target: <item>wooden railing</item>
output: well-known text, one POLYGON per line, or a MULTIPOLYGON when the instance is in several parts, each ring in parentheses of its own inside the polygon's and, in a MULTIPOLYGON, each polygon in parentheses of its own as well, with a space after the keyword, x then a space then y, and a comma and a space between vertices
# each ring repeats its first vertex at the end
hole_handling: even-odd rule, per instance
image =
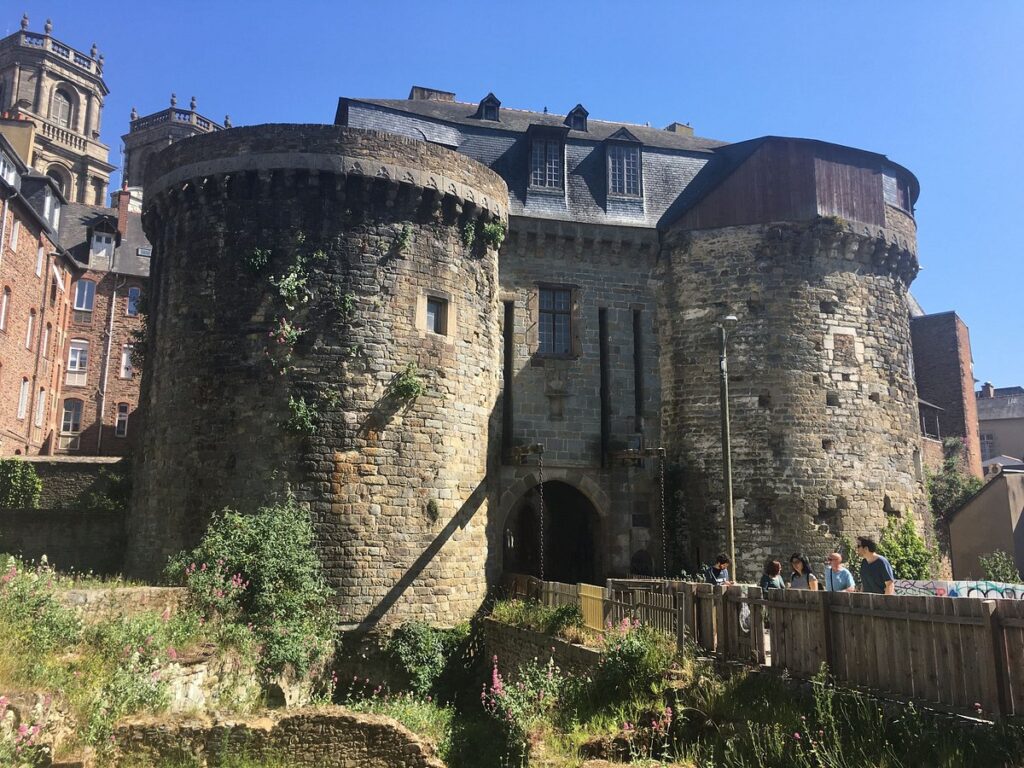
POLYGON ((687 640, 722 659, 786 670, 795 677, 811 677, 825 664, 837 681, 849 686, 909 699, 929 707, 989 716, 1024 715, 1024 601, 776 590, 764 592, 758 588, 655 580, 609 580, 605 586, 543 582, 528 576, 512 575, 507 583, 510 596, 533 598, 552 606, 579 603, 587 627, 601 632, 625 618, 636 619, 675 636, 681 647, 687 640))

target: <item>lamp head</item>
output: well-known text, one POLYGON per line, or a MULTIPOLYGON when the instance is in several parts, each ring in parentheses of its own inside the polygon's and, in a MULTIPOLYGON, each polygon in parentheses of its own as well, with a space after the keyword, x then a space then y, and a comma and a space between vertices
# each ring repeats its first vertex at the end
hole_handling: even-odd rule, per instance
POLYGON ((731 331, 737 326, 738 322, 738 318, 734 315, 729 315, 721 320, 721 326, 727 331, 731 331))

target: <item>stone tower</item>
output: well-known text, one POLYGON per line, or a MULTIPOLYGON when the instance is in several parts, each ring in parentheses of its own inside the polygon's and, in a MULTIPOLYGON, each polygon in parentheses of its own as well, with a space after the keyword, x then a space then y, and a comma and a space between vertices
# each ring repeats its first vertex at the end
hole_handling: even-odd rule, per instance
POLYGON ((103 58, 94 43, 88 55, 52 38, 52 23, 47 20, 42 34, 29 31, 28 15, 21 20, 21 30, 0 41, 0 114, 29 118, 36 126, 30 163, 33 168, 54 178, 69 201, 87 204, 105 205, 109 176, 115 167, 108 163, 109 148, 99 140, 103 102, 109 91, 103 79, 103 58))
POLYGON ((129 132, 123 135, 123 178, 128 187, 136 188, 143 185, 149 157, 173 142, 196 135, 218 131, 230 126, 230 119, 226 115, 224 126, 197 113, 197 99, 192 96, 188 109, 178 108, 176 94, 171 94, 170 107, 141 118, 133 107, 131 114, 129 132))
POLYGON ((196 543, 211 513, 228 505, 248 510, 290 491, 311 510, 323 561, 344 621, 353 627, 416 617, 445 623, 465 618, 477 609, 486 592, 488 421, 498 393, 500 339, 496 248, 482 234, 503 229, 508 216, 508 188, 498 175, 465 156, 431 144, 385 134, 330 126, 265 125, 211 133, 169 146, 150 160, 145 185, 144 226, 153 247, 149 332, 142 392, 146 423, 137 457, 127 570, 153 576, 172 553, 196 543))
POLYGON ((681 538, 691 562, 707 561, 724 547, 726 521, 723 508, 717 323, 730 314, 739 320, 729 339, 728 363, 732 420, 737 557, 743 578, 754 579, 769 556, 786 560, 795 548, 807 549, 820 569, 825 551, 836 547, 838 535, 878 534, 890 515, 916 515, 923 505, 919 426, 916 417, 916 389, 912 373, 907 290, 918 270, 912 203, 917 191, 913 175, 879 155, 809 140, 766 138, 731 146, 694 182, 707 191, 665 233, 661 263, 661 361, 664 435, 670 459, 683 468, 684 526, 681 538))

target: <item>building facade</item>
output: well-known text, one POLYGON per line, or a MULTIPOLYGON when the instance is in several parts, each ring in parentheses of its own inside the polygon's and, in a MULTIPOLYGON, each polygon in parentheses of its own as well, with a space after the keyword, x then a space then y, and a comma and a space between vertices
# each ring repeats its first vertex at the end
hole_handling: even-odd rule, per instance
POLYGON ((108 91, 103 75, 103 58, 94 44, 88 54, 78 50, 52 37, 53 24, 47 19, 43 33, 30 32, 28 15, 22 18, 21 30, 0 40, 0 114, 30 119, 36 126, 31 164, 34 169, 54 179, 66 199, 76 203, 102 205, 106 202, 110 174, 115 168, 108 161, 109 149, 100 139, 103 103, 108 91))
POLYGON ((997 388, 986 382, 976 394, 976 401, 979 423, 982 460, 988 460, 1001 455, 1018 459, 1024 459, 1024 388, 1017 386, 997 388))
POLYGON ((753 578, 767 557, 802 550, 821 557, 844 535, 877 534, 890 516, 916 516, 924 503, 918 400, 912 369, 909 284, 917 273, 914 176, 882 155, 810 140, 769 137, 731 145, 698 137, 680 122, 663 129, 594 120, 580 104, 564 115, 505 109, 492 93, 476 104, 457 103, 450 93, 415 87, 405 100, 340 99, 334 127, 262 126, 212 133, 175 144, 150 159, 143 222, 155 249, 143 404, 146 412, 129 540, 129 568, 140 573, 197 538, 211 513, 223 505, 257 505, 289 489, 311 507, 323 558, 346 619, 358 626, 413 616, 450 621, 476 610, 483 586, 503 570, 523 570, 566 581, 693 569, 724 547, 726 526, 719 413, 719 326, 736 325, 728 333, 734 505, 740 574, 753 578), (156 508, 156 499, 184 475, 193 482, 156 508))
POLYGON ((29 455, 48 452, 52 448, 57 427, 62 355, 70 309, 69 293, 75 266, 59 246, 57 231, 65 202, 52 179, 32 171, 15 150, 13 145, 0 132, 0 305, 0 456, 29 455))

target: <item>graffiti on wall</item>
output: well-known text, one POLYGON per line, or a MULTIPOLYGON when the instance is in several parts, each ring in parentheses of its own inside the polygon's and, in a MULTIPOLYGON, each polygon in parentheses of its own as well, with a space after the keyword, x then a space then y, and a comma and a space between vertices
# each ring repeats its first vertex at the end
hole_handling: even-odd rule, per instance
POLYGON ((1024 600, 1024 585, 1003 583, 984 580, 930 580, 926 581, 896 579, 895 584, 895 594, 900 595, 967 597, 993 599, 1011 599, 1024 600))

